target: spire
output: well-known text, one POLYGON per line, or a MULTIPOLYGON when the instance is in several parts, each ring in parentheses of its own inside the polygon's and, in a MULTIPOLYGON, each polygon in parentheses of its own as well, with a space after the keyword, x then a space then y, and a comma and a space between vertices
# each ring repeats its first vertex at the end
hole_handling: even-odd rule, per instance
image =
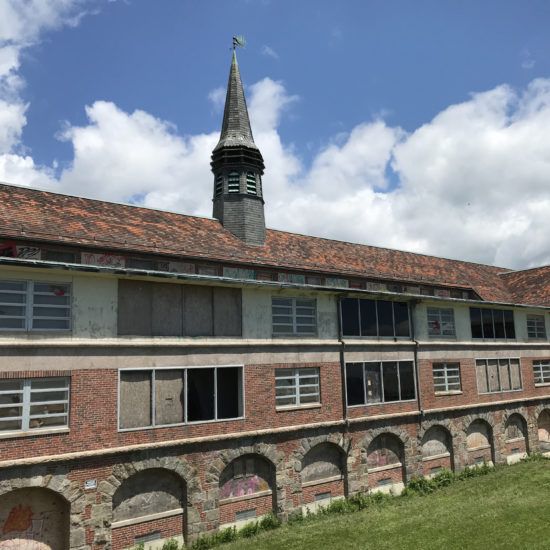
POLYGON ((229 147, 242 146, 257 149, 253 139, 245 97, 235 50, 233 50, 232 61, 228 81, 222 128, 220 138, 218 143, 214 150, 215 151, 225 146, 229 147))
MULTIPOLYGON (((219 220, 226 229, 249 245, 263 245, 265 241, 265 227, 262 177, 264 170, 263 158, 253 139, 244 92, 235 51, 233 51, 221 132, 219 141, 212 153, 211 167, 214 175, 213 204, 213 217, 219 220)), ((234 37, 233 45, 243 45, 244 41, 241 37, 234 37)))

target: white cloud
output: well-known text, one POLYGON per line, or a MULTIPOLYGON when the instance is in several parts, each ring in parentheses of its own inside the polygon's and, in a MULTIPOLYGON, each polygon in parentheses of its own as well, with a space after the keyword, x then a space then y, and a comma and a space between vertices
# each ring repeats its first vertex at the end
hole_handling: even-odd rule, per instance
POLYGON ((219 87, 209 91, 208 98, 212 104, 216 112, 223 110, 224 104, 225 103, 226 89, 223 87, 219 87))
POLYGON ((274 49, 267 45, 263 45, 261 52, 264 56, 270 57, 277 60, 279 59, 279 55, 278 54, 274 49))
MULTIPOLYGON (((299 97, 289 94, 282 83, 266 78, 249 87, 249 108, 255 139, 266 161, 264 184, 267 223, 272 227, 304 233, 514 267, 525 267, 550 262, 548 239, 550 232, 550 148, 550 80, 536 79, 520 93, 505 85, 472 96, 462 103, 450 106, 410 134, 379 119, 363 121, 346 133, 340 133, 327 145, 314 154, 312 162, 306 165, 291 143, 284 143, 278 130, 282 116, 296 105, 299 97)), ((36 165, 19 141, 26 121, 26 104, 4 98, 0 104, 0 180, 118 201, 132 201, 189 214, 211 215, 212 174, 208 163, 219 133, 187 135, 169 123, 139 109, 129 114, 109 101, 96 101, 86 108, 88 122, 80 127, 67 124, 60 137, 73 145, 73 159, 56 179, 51 169, 36 165)), ((8 76, 17 78, 20 46, 11 46, 12 50, 0 49, 0 67, 8 67, 8 76)), ((214 105, 222 105, 225 89, 215 90, 208 95, 214 105)), ((32 24, 27 32, 11 29, 12 35, 36 37, 32 24)), ((59 19, 45 18, 45 25, 54 26, 59 19)))

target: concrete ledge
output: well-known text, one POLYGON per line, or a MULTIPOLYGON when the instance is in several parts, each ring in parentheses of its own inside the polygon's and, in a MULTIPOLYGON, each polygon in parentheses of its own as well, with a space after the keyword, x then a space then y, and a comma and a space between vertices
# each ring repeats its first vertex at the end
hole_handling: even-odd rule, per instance
POLYGON ((111 523, 111 527, 114 529, 148 522, 178 515, 184 513, 184 508, 178 508, 180 509, 175 509, 139 517, 137 518, 132 518, 111 523))

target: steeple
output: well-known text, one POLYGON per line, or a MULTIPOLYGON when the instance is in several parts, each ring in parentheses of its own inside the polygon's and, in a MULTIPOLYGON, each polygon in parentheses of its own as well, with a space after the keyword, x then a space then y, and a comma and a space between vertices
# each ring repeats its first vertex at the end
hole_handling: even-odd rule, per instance
POLYGON ((212 153, 211 165, 214 176, 213 217, 217 218, 225 228, 248 244, 263 245, 265 241, 265 230, 264 205, 261 179, 264 171, 264 164, 262 156, 254 141, 235 50, 233 50, 226 97, 222 127, 219 141, 212 153))

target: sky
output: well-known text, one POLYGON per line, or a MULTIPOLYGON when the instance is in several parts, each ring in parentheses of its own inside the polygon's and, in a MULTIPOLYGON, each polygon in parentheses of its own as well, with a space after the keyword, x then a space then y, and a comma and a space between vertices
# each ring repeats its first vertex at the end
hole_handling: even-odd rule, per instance
POLYGON ((550 263, 550 2, 533 0, 415 0, 300 0, 0 0, 0 181, 93 198, 137 204, 194 215, 211 216, 213 177, 210 171, 210 155, 219 137, 233 34, 244 34, 248 44, 237 52, 255 139, 265 159, 266 171, 263 179, 267 226, 278 229, 520 269, 550 263))

